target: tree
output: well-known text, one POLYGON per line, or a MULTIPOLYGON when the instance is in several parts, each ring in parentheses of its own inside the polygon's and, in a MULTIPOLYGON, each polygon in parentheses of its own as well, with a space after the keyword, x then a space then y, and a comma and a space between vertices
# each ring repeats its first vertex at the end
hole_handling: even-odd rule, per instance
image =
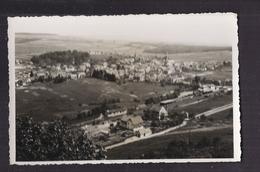
POLYGON ((35 161, 58 160, 81 160, 102 159, 106 158, 104 151, 102 147, 93 143, 81 129, 70 129, 68 125, 64 121, 44 122, 35 122, 31 117, 25 116, 27 117, 17 117, 16 124, 16 159, 19 161, 35 161))

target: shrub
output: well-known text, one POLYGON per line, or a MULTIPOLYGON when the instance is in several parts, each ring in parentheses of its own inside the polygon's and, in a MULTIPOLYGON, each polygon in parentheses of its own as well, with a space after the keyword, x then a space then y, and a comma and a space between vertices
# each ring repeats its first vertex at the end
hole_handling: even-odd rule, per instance
POLYGON ((41 122, 36 122, 30 117, 17 117, 16 124, 16 157, 17 161, 35 161, 58 160, 81 160, 102 159, 106 158, 103 150, 101 146, 95 145, 86 135, 83 130, 77 129, 70 129, 68 125, 62 121, 56 121, 47 123, 41 122))

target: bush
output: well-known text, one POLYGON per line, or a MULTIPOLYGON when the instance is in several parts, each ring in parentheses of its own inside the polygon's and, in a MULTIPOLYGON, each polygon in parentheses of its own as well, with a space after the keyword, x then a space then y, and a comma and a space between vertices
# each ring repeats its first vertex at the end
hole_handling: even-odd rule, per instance
POLYGON ((70 129, 68 125, 62 121, 56 121, 47 123, 41 122, 36 122, 30 117, 17 117, 16 124, 16 157, 17 161, 35 161, 58 160, 81 160, 102 159, 106 158, 106 157, 102 148, 103 147, 93 144, 91 140, 85 135, 83 130, 77 129, 70 129))

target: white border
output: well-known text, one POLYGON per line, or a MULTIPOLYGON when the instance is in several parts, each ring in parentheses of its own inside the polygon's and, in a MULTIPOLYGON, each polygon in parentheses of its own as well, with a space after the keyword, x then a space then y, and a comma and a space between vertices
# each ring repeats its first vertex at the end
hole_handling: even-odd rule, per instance
POLYGON ((196 163, 209 162, 241 162, 241 138, 240 133, 241 125, 240 121, 239 86, 239 76, 238 71, 239 67, 238 56, 238 33, 237 18, 237 14, 233 13, 204 13, 202 14, 177 14, 180 15, 232 15, 234 18, 233 22, 234 29, 233 33, 232 56, 232 70, 233 92, 233 138, 234 158, 218 158, 190 159, 166 159, 132 160, 91 160, 69 161, 34 161, 26 162, 16 161, 15 128, 15 66, 15 34, 13 28, 13 18, 8 16, 8 39, 9 37, 8 46, 9 74, 9 95, 10 99, 9 106, 9 122, 10 126, 9 131, 9 152, 10 164, 23 165, 46 165, 77 164, 111 164, 134 163, 183 163, 192 162, 196 163))

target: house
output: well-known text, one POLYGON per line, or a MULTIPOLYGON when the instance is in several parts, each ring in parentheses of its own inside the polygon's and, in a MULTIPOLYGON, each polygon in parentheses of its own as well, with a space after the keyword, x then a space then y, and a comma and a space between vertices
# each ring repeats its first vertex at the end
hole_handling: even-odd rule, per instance
POLYGON ((143 110, 147 109, 147 105, 145 104, 138 104, 136 108, 136 110, 143 110))
MULTIPOLYGON (((154 105, 151 107, 151 111, 152 111, 155 116, 156 114, 156 118, 160 120, 166 119, 168 116, 168 112, 164 106, 154 105)), ((168 105, 167 106, 168 108, 168 105)))
POLYGON ((49 71, 49 77, 54 78, 56 78, 58 76, 58 72, 56 70, 53 70, 49 71))
POLYGON ((116 117, 120 116, 125 115, 127 114, 127 110, 125 109, 114 109, 110 110, 107 110, 106 113, 107 117, 111 118, 112 117, 116 117))
POLYGON ((86 69, 87 68, 86 65, 82 64, 78 66, 78 71, 84 72, 86 69))
POLYGON ((142 128, 136 132, 136 135, 141 138, 144 137, 150 136, 152 133, 151 129, 149 128, 143 128, 145 127, 142 128))
POLYGON ((126 115, 122 117, 119 123, 121 127, 131 130, 135 130, 134 131, 142 127, 144 126, 142 126, 143 124, 143 118, 142 120, 141 116, 128 116, 126 115))
POLYGON ((111 123, 108 122, 104 123, 96 125, 86 125, 80 128, 83 130, 84 130, 87 135, 92 138, 95 137, 97 137, 103 134, 108 135, 109 135, 110 131, 110 124, 111 123))
POLYGON ((209 84, 207 85, 202 85, 198 90, 203 93, 208 93, 215 92, 219 90, 220 89, 213 84, 209 84))
POLYGON ((164 106, 162 106, 159 112, 159 120, 162 120, 166 118, 164 117, 168 117, 168 113, 164 106))
POLYGON ((69 75, 71 79, 76 80, 78 76, 77 77, 77 73, 70 73, 69 75))
POLYGON ((67 65, 65 71, 68 72, 74 72, 75 71, 75 67, 73 65, 69 65, 68 67, 67 65))
POLYGON ((45 72, 39 71, 39 72, 35 74, 35 78, 38 79, 46 79, 47 76, 45 72))
POLYGON ((181 98, 191 96, 193 95, 193 91, 184 91, 180 93, 179 98, 181 98))
POLYGON ((78 72, 77 75, 78 80, 79 79, 84 78, 86 77, 86 73, 84 72, 78 72))

